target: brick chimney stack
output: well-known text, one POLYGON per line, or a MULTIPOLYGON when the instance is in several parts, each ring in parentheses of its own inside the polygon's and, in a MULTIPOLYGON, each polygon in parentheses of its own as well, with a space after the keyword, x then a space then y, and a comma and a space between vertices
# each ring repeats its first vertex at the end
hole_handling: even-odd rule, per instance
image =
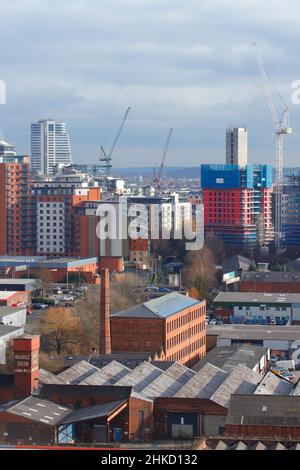
POLYGON ((39 373, 39 359, 40 337, 37 335, 27 335, 25 334, 18 337, 13 340, 14 359, 15 367, 14 366, 15 387, 25 396, 29 396, 38 385, 39 373))
POLYGON ((109 302, 110 298, 109 287, 109 269, 101 269, 101 277, 100 300, 100 321, 99 344, 99 354, 111 354, 111 341, 110 318, 110 309, 109 302))

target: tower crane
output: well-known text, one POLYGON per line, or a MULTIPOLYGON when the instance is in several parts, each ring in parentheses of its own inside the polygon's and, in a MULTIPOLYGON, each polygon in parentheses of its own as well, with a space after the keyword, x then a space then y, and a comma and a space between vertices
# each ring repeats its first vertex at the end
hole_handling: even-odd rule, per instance
POLYGON ((128 107, 126 111, 118 131, 116 135, 111 148, 109 152, 107 154, 102 144, 100 147, 100 159, 99 157, 100 162, 105 162, 99 166, 105 168, 105 177, 109 176, 111 167, 112 167, 111 161, 112 159, 112 155, 120 136, 126 121, 129 113, 132 107, 128 107))
POLYGON ((276 154, 275 162, 276 170, 275 193, 275 245, 277 254, 280 254, 282 247, 282 193, 283 177, 284 137, 287 135, 292 134, 292 129, 289 125, 289 108, 285 105, 281 119, 279 119, 274 102, 273 95, 268 77, 266 73, 259 47, 256 41, 252 45, 254 46, 261 76, 263 83, 268 105, 271 113, 275 132, 276 154))
POLYGON ((153 182, 157 185, 158 189, 160 186, 161 179, 164 166, 168 150, 171 137, 173 130, 173 128, 171 128, 168 134, 164 148, 163 153, 162 159, 158 174, 155 178, 154 176, 153 182))

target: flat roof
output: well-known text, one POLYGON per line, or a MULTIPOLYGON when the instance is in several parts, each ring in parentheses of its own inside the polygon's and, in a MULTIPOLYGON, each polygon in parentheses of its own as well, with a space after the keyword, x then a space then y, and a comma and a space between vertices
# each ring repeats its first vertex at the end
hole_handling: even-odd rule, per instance
POLYGON ((47 257, 13 256, 11 257, 0 257, 0 268, 14 267, 21 266, 29 266, 29 268, 37 268, 44 264, 48 269, 55 269, 71 267, 79 267, 83 266, 87 264, 94 264, 98 262, 98 257, 84 258, 58 258, 48 259, 47 257))
POLYGON ((24 330, 23 327, 17 327, 8 325, 4 325, 0 324, 0 337, 5 337, 5 336, 15 332, 20 332, 20 336, 22 334, 24 330))
POLYGON ((229 373, 240 364, 243 364, 252 370, 256 366, 262 357, 267 353, 268 349, 262 346, 243 345, 235 344, 230 346, 216 347, 211 351, 200 361, 193 367, 194 372, 202 369, 205 364, 209 363, 229 373))
POLYGON ((1 307, 0 305, 0 317, 1 317, 17 313, 18 312, 26 310, 26 307, 6 307, 8 306, 1 307))
POLYGON ((7 300, 11 297, 15 295, 18 292, 14 291, 0 291, 0 300, 7 300))
POLYGON ((266 272, 243 272, 241 280, 242 282, 263 283, 300 283, 300 274, 292 272, 274 272, 268 271, 266 272))
POLYGON ((142 304, 131 307, 127 309, 122 310, 111 315, 111 317, 131 317, 154 318, 166 318, 179 312, 183 310, 197 305, 202 303, 200 301, 184 295, 177 292, 173 292, 158 298, 152 299, 142 304))
POLYGON ((220 292, 214 300, 214 304, 226 304, 230 303, 233 305, 237 304, 248 305, 253 305, 270 304, 277 305, 300 304, 300 294, 296 293, 267 293, 245 292, 220 292))
POLYGON ((20 291, 19 287, 22 287, 24 291, 27 290, 32 291, 36 289, 40 285, 40 281, 36 279, 26 279, 12 278, 8 279, 6 278, 4 279, 0 279, 0 290, 11 290, 20 291))
POLYGON ((300 326, 284 326, 262 325, 246 325, 226 324, 221 325, 206 325, 206 333, 208 336, 215 335, 222 339, 245 340, 270 340, 293 341, 300 338, 300 326))

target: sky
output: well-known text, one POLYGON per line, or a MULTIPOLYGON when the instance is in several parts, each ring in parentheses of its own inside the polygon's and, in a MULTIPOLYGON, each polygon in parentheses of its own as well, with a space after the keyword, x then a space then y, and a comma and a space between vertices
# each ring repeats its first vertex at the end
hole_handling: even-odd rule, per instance
POLYGON ((225 132, 227 126, 247 126, 249 135, 249 161, 256 163, 275 163, 274 129, 252 43, 258 42, 274 92, 278 115, 282 114, 283 105, 276 94, 278 90, 290 109, 290 118, 294 133, 285 139, 285 166, 299 166, 300 106, 292 102, 292 83, 300 78, 299 44, 300 40, 300 4, 295 0, 259 0, 107 0, 0 0, 1 25, 0 30, 0 79, 6 83, 6 104, 0 104, 0 127, 6 140, 15 143, 19 153, 30 153, 30 123, 47 117, 68 123, 73 159, 75 163, 97 162, 101 144, 109 150, 128 105, 131 110, 113 156, 114 167, 154 166, 160 162, 169 129, 174 127, 166 162, 166 166, 194 166, 211 162, 222 163, 225 159, 225 132))

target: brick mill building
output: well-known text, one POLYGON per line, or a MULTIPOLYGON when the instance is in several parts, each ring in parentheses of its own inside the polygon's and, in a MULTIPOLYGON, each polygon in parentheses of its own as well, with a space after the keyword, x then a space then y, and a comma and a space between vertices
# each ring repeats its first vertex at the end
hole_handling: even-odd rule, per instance
POLYGON ((206 310, 206 302, 196 300, 176 292, 162 296, 139 305, 123 310, 111 315, 112 352, 154 352, 160 350, 165 360, 177 361, 190 367, 204 357, 206 352, 206 328, 205 324, 206 310))

